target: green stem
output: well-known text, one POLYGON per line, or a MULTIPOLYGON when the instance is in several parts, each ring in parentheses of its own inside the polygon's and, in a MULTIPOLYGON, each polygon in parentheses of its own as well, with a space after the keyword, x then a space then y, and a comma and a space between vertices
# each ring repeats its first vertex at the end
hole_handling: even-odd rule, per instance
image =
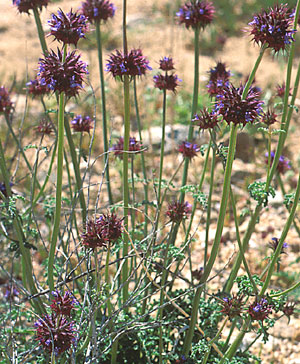
MULTIPOLYGON (((50 292, 54 291, 54 279, 53 275, 54 261, 56 247, 59 231, 61 214, 62 194, 62 186, 63 168, 64 134, 64 118, 65 96, 63 92, 59 96, 59 103, 58 126, 58 136, 57 159, 57 171, 56 194, 56 206, 54 219, 54 223, 51 241, 48 262, 48 279, 50 292)), ((64 52, 66 52, 66 48, 65 46, 64 52)))
MULTIPOLYGON (((147 236, 148 232, 148 220, 149 222, 148 215, 148 185, 146 168, 144 152, 142 150, 141 155, 142 169, 144 181, 143 183, 144 191, 144 198, 145 202, 144 211, 145 215, 144 230, 144 236, 147 236)), ((139 136, 141 144, 143 144, 142 141, 142 128, 141 124, 139 111, 137 94, 136 77, 134 77, 134 98, 136 114, 139 136)))
POLYGON ((79 199, 81 208, 82 220, 82 221, 83 226, 86 222, 86 211, 87 211, 84 194, 83 191, 83 186, 81 177, 80 172, 80 168, 78 162, 74 143, 72 137, 69 122, 65 117, 64 124, 64 130, 65 130, 68 143, 70 150, 75 176, 76 186, 77 193, 79 194, 79 199))
MULTIPOLYGON (((164 154, 165 140, 165 136, 166 116, 166 89, 164 89, 163 92, 163 104, 162 123, 162 133, 161 142, 160 161, 159 178, 158 193, 157 202, 157 206, 160 206, 161 190, 162 179, 163 169, 164 154)), ((158 217, 157 220, 159 219, 158 217)))
POLYGON ((105 85, 103 67, 103 61, 102 42, 101 37, 100 22, 96 22, 96 35, 98 54, 99 71, 100 77, 101 92, 102 106, 102 121, 103 131, 104 153, 104 164, 106 167, 105 175, 106 177, 108 196, 110 205, 113 205, 113 199, 110 182, 109 165, 109 149, 107 131, 107 123, 106 106, 105 85))
POLYGON ((285 295, 286 295, 296 289, 300 286, 300 281, 298 282, 289 288, 281 292, 273 294, 272 294, 269 296, 273 298, 275 297, 279 297, 285 295))
POLYGON ((46 40, 45 42, 45 37, 43 29, 40 18, 39 12, 37 8, 33 8, 33 11, 36 24, 38 32, 38 34, 42 50, 44 55, 46 56, 48 52, 47 47, 46 40))

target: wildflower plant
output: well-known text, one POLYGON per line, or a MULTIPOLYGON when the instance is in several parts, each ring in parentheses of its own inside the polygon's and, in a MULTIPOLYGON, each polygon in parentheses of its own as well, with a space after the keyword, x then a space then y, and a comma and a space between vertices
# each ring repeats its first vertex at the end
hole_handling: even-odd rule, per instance
MULTIPOLYGON (((0 281, 2 296, 0 304, 0 360, 40 362, 150 363, 177 363, 225 364, 260 362, 254 355, 260 340, 266 343, 276 320, 282 320, 293 326, 292 317, 298 313, 299 280, 295 247, 300 236, 299 222, 296 214, 300 199, 300 181, 296 150, 290 153, 288 142, 293 115, 297 112, 296 101, 300 72, 293 68, 300 0, 292 10, 283 2, 255 13, 245 30, 250 36, 246 40, 258 55, 248 76, 240 75, 228 56, 225 63, 219 59, 206 71, 199 61, 207 31, 215 32, 225 14, 222 5, 206 0, 187 0, 176 8, 175 22, 182 32, 192 32, 194 60, 181 57, 176 36, 171 47, 178 54, 175 60, 169 52, 154 61, 155 52, 146 57, 143 43, 130 45, 134 29, 126 20, 131 10, 125 0, 119 10, 108 0, 84 0, 80 9, 67 12, 57 8, 48 22, 49 34, 45 37, 39 14, 49 1, 12 1, 18 12, 34 14, 41 46, 41 54, 36 77, 29 81, 0 87, 0 241, 4 250, 0 281), (285 79, 267 89, 257 87, 253 80, 260 80, 265 53, 283 53, 287 56, 279 61, 287 63, 285 79), (86 31, 95 30, 99 70, 99 84, 94 84, 94 69, 88 81, 88 66, 75 48, 89 41, 86 31), (249 154, 254 171, 240 181, 239 152, 251 150, 248 142, 240 146, 243 135, 250 133, 254 145, 249 154), (185 91, 181 129, 172 123, 179 119, 175 105, 185 91), (33 98, 20 118, 19 91, 33 98), (193 72, 193 89, 183 70, 183 60, 193 72), (122 18, 122 49, 114 32, 122 18), (57 50, 49 49, 45 39, 59 41, 57 50), (110 51, 111 33, 117 40, 118 50, 110 51), (244 351, 241 344, 250 333, 253 340, 244 351), (282 192, 287 209, 277 209, 281 199, 278 189, 282 192), (226 264, 219 264, 226 254, 226 264), (157 137, 154 125, 160 128, 157 137), (104 33, 107 22, 111 28, 104 33), (168 133, 168 122, 173 125, 168 133), (158 70, 151 72, 154 64, 158 70)), ((88 58, 94 65, 94 53, 87 50, 88 58)), ((152 21, 144 27, 157 26, 152 21)), ((296 129, 293 139, 299 136, 296 129)))

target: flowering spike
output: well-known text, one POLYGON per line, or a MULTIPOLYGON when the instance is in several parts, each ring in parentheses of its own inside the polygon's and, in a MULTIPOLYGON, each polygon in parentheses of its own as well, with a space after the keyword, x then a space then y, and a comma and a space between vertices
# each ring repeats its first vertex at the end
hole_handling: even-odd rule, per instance
POLYGON ((268 48, 272 48, 275 52, 284 51, 289 44, 294 41, 294 33, 297 31, 292 29, 294 14, 292 10, 287 7, 287 4, 281 4, 279 5, 275 5, 274 8, 269 8, 267 11, 265 10, 260 13, 255 15, 253 19, 248 25, 250 25, 250 34, 253 35, 253 41, 261 46, 265 46, 268 48))
POLYGON ((53 130, 53 124, 49 121, 45 120, 41 120, 39 124, 36 128, 36 132, 43 135, 48 135, 52 134, 53 130))
POLYGON ((82 5, 82 11, 83 15, 85 15, 91 23, 96 22, 94 23, 101 22, 101 21, 106 22, 108 19, 113 17, 116 9, 114 5, 107 0, 86 0, 82 5))
POLYGON ((164 71, 170 71, 175 69, 174 66, 174 62, 172 58, 170 57, 164 57, 158 62, 160 63, 160 67, 159 68, 164 71))
POLYGON ((200 130, 211 129, 212 129, 218 125, 219 119, 218 120, 219 115, 214 111, 209 112, 207 108, 204 107, 202 111, 201 109, 200 112, 196 114, 192 120, 195 126, 196 125, 200 127, 200 130))
POLYGON ((170 219, 173 222, 179 223, 184 219, 188 217, 188 216, 191 212, 191 206, 188 202, 184 202, 182 203, 178 201, 174 201, 168 205, 168 209, 166 213, 166 214, 170 219))
MULTIPOLYGON (((112 146, 111 151, 113 151, 115 156, 120 157, 118 158, 123 159, 124 147, 124 138, 122 137, 121 136, 118 140, 118 142, 112 146)), ((137 138, 133 137, 130 137, 129 140, 129 152, 133 152, 137 153, 141 151, 142 146, 140 142, 135 139, 137 138)))
POLYGON ((82 117, 81 115, 77 115, 71 122, 71 126, 74 131, 77 132, 85 132, 89 133, 92 128, 93 130, 93 120, 88 116, 86 116, 82 117))
POLYGON ((215 110, 221 114, 226 122, 229 124, 232 122, 235 124, 241 124, 244 126, 248 123, 252 123, 257 120, 262 113, 262 109, 263 101, 259 100, 259 95, 251 86, 246 97, 242 100, 242 96, 244 88, 243 86, 236 88, 231 84, 224 89, 222 94, 217 96, 216 101, 216 105, 215 110))
POLYGON ((252 320, 257 320, 262 321, 268 317, 268 316, 272 311, 272 306, 268 304, 267 300, 265 298, 261 298, 258 302, 257 298, 249 307, 248 310, 249 315, 251 316, 252 320))
POLYGON ((121 52, 118 49, 115 54, 111 54, 106 67, 106 71, 111 73, 113 77, 120 77, 122 81, 125 74, 126 75, 132 78, 136 76, 140 76, 145 75, 147 70, 152 70, 146 57, 144 57, 140 49, 134 49, 129 52, 129 54, 125 55, 121 52))
POLYGON ((49 89, 59 93, 65 92, 68 97, 76 96, 78 94, 79 90, 83 88, 83 78, 88 73, 86 64, 82 62, 79 55, 77 55, 75 51, 67 54, 64 63, 62 52, 58 49, 57 54, 53 50, 44 58, 40 58, 39 63, 38 78, 41 85, 46 85, 49 89))
POLYGON ((51 31, 48 36, 52 35, 56 40, 65 44, 74 44, 76 48, 78 42, 80 38, 85 38, 85 33, 87 30, 87 19, 84 15, 76 13, 78 12, 73 13, 72 8, 69 13, 65 14, 60 8, 57 13, 57 15, 53 14, 51 16, 51 20, 48 21, 49 26, 51 31))
POLYGON ((5 115, 9 115, 13 108, 13 103, 11 102, 9 93, 6 89, 5 87, 1 86, 0 89, 0 113, 4 113, 5 115))
POLYGON ((185 3, 179 10, 176 14, 178 18, 179 24, 185 24, 186 28, 192 27, 193 29, 197 28, 204 29, 207 25, 211 23, 214 17, 215 9, 212 2, 204 0, 203 1, 199 0, 192 0, 185 3))
POLYGON ((222 312, 228 316, 231 319, 237 316, 240 316, 242 311, 243 305, 243 298, 244 297, 240 296, 233 295, 232 298, 224 297, 222 303, 221 301, 223 307, 220 312, 222 312))
POLYGON ((13 0, 13 5, 14 5, 19 9, 17 10, 21 13, 26 12, 24 13, 29 13, 29 10, 38 9, 40 9, 41 10, 43 6, 46 7, 48 6, 49 0, 13 0))
POLYGON ((169 75, 165 74, 165 75, 160 74, 153 76, 154 83, 154 87, 159 89, 162 90, 169 90, 174 92, 175 94, 176 92, 176 88, 179 84, 177 83, 181 81, 178 77, 177 75, 173 74, 169 75))
POLYGON ((225 63, 219 62, 218 61, 215 67, 210 69, 209 74, 209 81, 207 85, 209 95, 212 97, 217 95, 222 94, 224 88, 229 86, 229 79, 232 73, 228 70, 226 70, 226 66, 225 63))
POLYGON ((51 90, 46 86, 48 85, 43 85, 41 84, 39 79, 37 78, 33 80, 31 80, 26 83, 27 89, 28 89, 28 93, 31 94, 33 98, 36 96, 42 96, 48 94, 51 90))
POLYGON ((187 158, 191 159, 196 156, 199 151, 200 151, 200 147, 196 144, 186 141, 184 141, 179 145, 178 150, 181 154, 182 152, 183 157, 187 157, 187 158))
POLYGON ((269 126, 277 122, 277 114, 272 110, 268 109, 266 113, 265 111, 262 116, 262 122, 268 126, 269 126))
POLYGON ((74 309, 74 304, 75 306, 78 302, 77 301, 72 295, 70 291, 66 291, 64 295, 62 297, 58 290, 52 292, 52 296, 55 298, 51 301, 53 302, 50 307, 51 307, 52 312, 55 312, 57 316, 61 316, 61 315, 70 317, 72 309, 74 309))

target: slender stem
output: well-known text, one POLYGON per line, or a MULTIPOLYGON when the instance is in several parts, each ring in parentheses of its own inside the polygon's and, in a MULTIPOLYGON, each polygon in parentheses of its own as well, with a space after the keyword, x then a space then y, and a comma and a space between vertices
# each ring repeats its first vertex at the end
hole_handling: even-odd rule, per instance
MULTIPOLYGON (((49 254, 48 265, 48 280, 50 292, 54 291, 54 280, 53 276, 54 260, 57 241, 59 231, 61 214, 62 194, 63 161, 64 141, 64 118, 65 96, 63 92, 59 96, 59 103, 58 126, 58 136, 57 159, 57 171, 56 194, 56 206, 54 219, 54 223, 51 241, 49 254)), ((65 46, 64 53, 67 51, 65 46)))
POLYGON ((131 155, 131 171, 132 189, 132 197, 131 206, 132 204, 131 213, 131 222, 132 232, 132 236, 134 236, 135 226, 135 191, 134 174, 134 155, 131 155))
POLYGON ((79 199, 81 208, 82 220, 82 224, 84 225, 86 221, 86 211, 87 211, 84 194, 83 191, 83 186, 81 177, 80 172, 80 168, 78 163, 77 156, 74 143, 72 137, 69 122, 65 117, 64 124, 64 130, 65 130, 68 143, 70 150, 75 176, 76 186, 77 193, 79 194, 79 199))
POLYGON ((106 166, 105 176, 106 176, 107 187, 109 202, 110 205, 113 205, 113 199, 110 182, 109 165, 109 152, 108 154, 109 149, 107 131, 107 123, 106 106, 105 85, 103 67, 103 61, 102 42, 101 37, 100 22, 96 22, 96 35, 98 54, 99 71, 100 77, 101 92, 102 108, 102 121, 103 131, 104 153, 104 166, 106 166))
POLYGON ((300 281, 299 281, 289 288, 281 292, 273 294, 272 294, 269 296, 273 298, 275 297, 279 297, 283 295, 286 295, 296 289, 300 286, 300 281))
POLYGON ((45 37, 43 29, 40 18, 39 12, 37 8, 33 8, 33 11, 36 24, 38 32, 38 34, 42 50, 44 55, 46 56, 48 52, 47 47, 46 40, 45 42, 45 37))
POLYGON ((100 294, 100 283, 99 272, 98 257, 98 253, 97 248, 96 248, 93 253, 94 253, 95 270, 95 287, 97 295, 99 292, 100 294))
POLYGON ((160 206, 161 190, 162 179, 163 169, 164 154, 165 138, 166 115, 166 89, 164 89, 163 92, 163 104, 162 123, 162 133, 161 142, 160 161, 159 178, 158 193, 157 202, 157 206, 160 206))
MULTIPOLYGON (((144 197, 145 203, 144 210, 145 214, 144 231, 144 236, 147 236, 148 232, 148 220, 149 222, 148 215, 148 185, 146 167, 144 152, 143 150, 141 153, 142 171, 144 180, 143 184, 144 190, 144 197)), ((141 124, 139 111, 137 94, 136 77, 134 77, 134 98, 136 114, 137 124, 138 126, 139 138, 142 145, 142 128, 141 124)))

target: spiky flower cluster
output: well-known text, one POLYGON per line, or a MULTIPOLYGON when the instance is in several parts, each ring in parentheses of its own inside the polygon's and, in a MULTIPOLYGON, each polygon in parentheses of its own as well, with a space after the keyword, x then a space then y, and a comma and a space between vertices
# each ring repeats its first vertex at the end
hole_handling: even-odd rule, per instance
POLYGON ((193 124, 199 126, 200 130, 211 129, 212 129, 218 125, 219 119, 218 120, 219 115, 213 110, 214 111, 209 112, 207 108, 204 107, 200 112, 196 114, 192 120, 193 124))
POLYGON ((257 320, 262 321, 268 317, 268 316, 272 311, 272 306, 268 304, 268 302, 265 298, 261 298, 258 302, 257 298, 249 307, 248 310, 249 315, 251 316, 252 320, 257 320))
POLYGON ((93 121, 90 116, 86 116, 78 115, 71 121, 71 126, 74 131, 79 132, 85 132, 89 133, 92 128, 93 130, 93 121))
POLYGON ((67 54, 64 62, 62 52, 58 49, 56 54, 53 50, 44 58, 40 59, 39 62, 38 78, 41 85, 45 85, 54 92, 62 93, 63 92, 69 97, 76 96, 83 85, 84 76, 88 73, 86 64, 82 62, 79 55, 77 55, 75 51, 67 54))
MULTIPOLYGON (((280 86, 279 83, 276 87, 276 96, 277 96, 283 99, 285 94, 285 92, 286 86, 284 81, 280 86)), ((291 88, 289 91, 289 96, 291 96, 291 88)))
MULTIPOLYGON (((284 174, 287 170, 291 169, 291 162, 283 156, 280 156, 278 162, 276 169, 277 173, 282 174, 284 174)), ((272 166, 275 157, 275 153, 273 150, 270 154, 271 160, 271 164, 272 166)), ((265 163, 268 164, 268 153, 266 153, 265 156, 265 163)))
POLYGON ((297 302, 288 302, 282 307, 282 311, 288 318, 289 320, 291 315, 292 316, 294 314, 295 308, 297 302))
POLYGON ((270 126, 275 123, 277 122, 277 114, 272 110, 268 109, 266 113, 265 111, 262 116, 262 122, 268 126, 270 126))
POLYGON ((5 87, 1 86, 0 89, 0 113, 5 113, 3 114, 8 115, 11 111, 13 108, 13 103, 11 102, 9 93, 5 87))
POLYGON ((49 0, 13 0, 13 5, 17 6, 19 12, 21 13, 26 12, 24 13, 29 13, 29 10, 38 9, 42 10, 42 7, 47 7, 49 0))
POLYGON ((48 135, 52 134, 53 130, 53 124, 49 121, 45 120, 41 120, 39 124, 36 128, 36 132, 43 135, 48 135))
POLYGON ((83 15, 76 12, 74 13, 71 8, 70 12, 66 14, 60 9, 57 14, 51 14, 51 18, 48 22, 51 32, 48 34, 53 36, 56 40, 65 44, 74 44, 76 47, 80 38, 85 38, 85 33, 87 30, 87 18, 83 15))
POLYGON ((166 214, 170 219, 173 222, 179 223, 184 219, 188 217, 188 216, 191 212, 191 206, 192 205, 187 202, 174 201, 168 205, 168 209, 166 213, 166 214))
POLYGON ((117 50, 115 54, 111 54, 107 64, 106 65, 106 71, 111 73, 113 77, 120 77, 122 81, 125 74, 131 78, 137 76, 141 76, 145 75, 147 70, 152 70, 146 57, 144 57, 140 49, 132 49, 129 53, 125 55, 121 51, 117 50))
POLYGON ((228 297, 223 298, 222 302, 221 302, 223 307, 220 312, 222 312, 228 316, 231 319, 237 316, 240 316, 241 314, 244 303, 243 302, 243 298, 244 297, 240 296, 233 295, 232 298, 228 298, 228 297))
POLYGON ((91 23, 95 22, 95 23, 103 21, 106 22, 108 19, 113 17, 116 9, 114 5, 107 0, 88 0, 83 3, 82 4, 82 12, 88 19, 91 23))
POLYGON ((70 291, 66 291, 62 297, 60 293, 58 290, 52 292, 52 295, 54 298, 50 307, 52 311, 56 313, 57 316, 61 316, 61 315, 70 317, 71 316, 71 312, 74 308, 75 306, 78 302, 77 301, 71 293, 70 291))
POLYGON ((180 83, 177 83, 181 81, 176 74, 172 74, 170 75, 166 74, 164 75, 160 74, 153 76, 154 83, 154 87, 157 88, 161 90, 169 90, 174 92, 175 93, 176 92, 176 88, 179 84, 180 83))
POLYGON ((266 12, 265 10, 258 14, 254 16, 253 20, 249 23, 250 27, 250 33, 253 37, 252 40, 261 46, 266 46, 267 48, 271 48, 276 52, 286 49, 287 45, 294 41, 294 34, 297 30, 292 29, 294 14, 292 10, 287 7, 287 4, 281 4, 279 5, 275 5, 274 8, 269 8, 266 12))
POLYGON ((213 68, 210 69, 209 74, 209 81, 207 85, 206 86, 208 89, 208 94, 212 97, 222 94, 224 88, 229 86, 229 79, 232 73, 228 70, 226 70, 226 66, 225 64, 221 62, 217 62, 217 65, 213 68))
POLYGON ((172 58, 170 57, 163 57, 159 62, 160 66, 159 68, 164 71, 170 71, 175 69, 174 66, 174 62, 172 58))
MULTIPOLYGON (((123 159, 124 147, 124 138, 122 137, 121 136, 118 140, 118 142, 112 146, 111 150, 113 151, 115 156, 120 157, 118 158, 123 159)), ((133 137, 130 137, 129 140, 129 152, 133 153, 137 153, 141 150, 142 146, 140 142, 135 139, 137 138, 133 137)))
POLYGON ((192 0, 185 3, 179 10, 176 14, 178 18, 179 24, 184 24, 188 30, 189 27, 191 27, 194 29, 198 28, 203 29, 212 22, 214 16, 215 10, 214 6, 213 6, 212 2, 204 0, 203 1, 199 0, 192 0))
POLYGON ((199 151, 200 151, 200 147, 196 144, 186 141, 184 141, 179 145, 178 150, 181 154, 182 152, 183 157, 187 157, 187 158, 191 159, 196 156, 199 151))
POLYGON ((48 94, 51 90, 46 86, 48 85, 43 85, 41 84, 39 79, 37 78, 33 80, 31 80, 26 83, 27 89, 28 89, 28 93, 32 95, 33 97, 38 96, 42 96, 48 94))
POLYGON ((37 321, 34 325, 36 329, 37 338, 45 350, 50 353, 54 352, 56 356, 63 353, 68 350, 75 341, 76 337, 74 323, 64 316, 57 316, 54 312, 50 315, 45 315, 37 321))
MULTIPOLYGON (((269 242, 269 247, 275 252, 277 248, 279 243, 279 239, 275 237, 274 236, 271 240, 270 244, 269 242)), ((284 242, 281 249, 280 254, 286 254, 285 250, 288 246, 289 245, 285 242, 284 242)))
POLYGON ((223 93, 217 96, 217 97, 215 110, 220 113, 228 124, 232 123, 237 124, 241 124, 244 126, 249 123, 253 123, 254 121, 258 120, 263 111, 262 108, 263 102, 259 98, 259 94, 251 86, 245 98, 243 100, 242 96, 244 89, 243 85, 236 89, 231 83, 228 87, 224 88, 223 93))
POLYGON ((112 214, 102 215, 96 220, 92 219, 88 220, 85 230, 81 235, 82 243, 85 246, 94 250, 98 247, 104 247, 108 244, 114 243, 115 241, 121 237, 122 231, 122 219, 119 219, 116 214, 112 214))

